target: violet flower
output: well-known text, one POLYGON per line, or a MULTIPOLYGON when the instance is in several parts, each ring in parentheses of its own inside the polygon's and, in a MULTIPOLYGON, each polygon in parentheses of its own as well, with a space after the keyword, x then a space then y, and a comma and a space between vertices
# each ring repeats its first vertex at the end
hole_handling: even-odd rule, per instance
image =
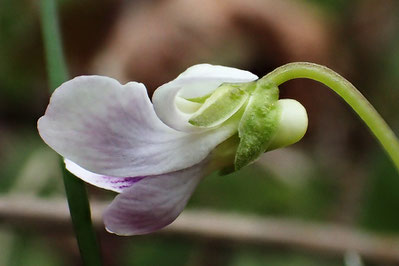
POLYGON ((39 134, 47 144, 65 158, 66 168, 76 176, 93 185, 119 193, 103 214, 107 231, 121 235, 132 235, 150 233, 172 223, 182 211, 195 188, 203 177, 217 170, 231 170, 234 164, 236 170, 252 162, 263 152, 291 144, 303 137, 307 127, 307 115, 302 105, 294 100, 278 100, 278 89, 272 84, 261 84, 255 81, 259 78, 250 72, 228 67, 200 64, 189 68, 174 80, 159 87, 154 93, 151 103, 144 85, 136 82, 130 82, 124 85, 109 77, 97 76, 80 76, 66 82, 56 89, 44 116, 38 120, 39 134))

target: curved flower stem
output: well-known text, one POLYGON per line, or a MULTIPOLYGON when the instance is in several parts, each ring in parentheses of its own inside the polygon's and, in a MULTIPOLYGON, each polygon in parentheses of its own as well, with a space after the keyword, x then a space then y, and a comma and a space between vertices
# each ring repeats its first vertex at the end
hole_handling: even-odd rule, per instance
POLYGON ((277 85, 277 86, 289 80, 299 78, 308 78, 323 83, 334 91, 345 100, 367 125, 379 141, 393 162, 399 172, 399 142, 396 136, 387 124, 375 109, 369 102, 351 83, 341 76, 327 67, 311 63, 303 62, 298 62, 296 63, 290 63, 280 67, 271 72, 262 78, 277 85))
MULTIPOLYGON (((62 164, 64 184, 73 225, 82 259, 85 266, 97 266, 102 265, 99 247, 92 224, 90 208, 85 183, 81 180, 77 178, 65 169, 63 161, 61 161, 62 164)), ((67 79, 68 75, 66 66, 62 50, 60 34, 59 35, 56 7, 54 0, 41 0, 40 4, 42 29, 47 65, 47 69, 50 88, 54 89, 67 79)))

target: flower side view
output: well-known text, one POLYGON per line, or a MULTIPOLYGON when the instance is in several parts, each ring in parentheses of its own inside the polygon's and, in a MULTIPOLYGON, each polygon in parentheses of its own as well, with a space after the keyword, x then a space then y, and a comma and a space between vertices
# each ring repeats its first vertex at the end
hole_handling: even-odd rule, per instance
POLYGON ((307 112, 299 102, 289 99, 278 99, 279 90, 276 84, 267 79, 260 79, 250 72, 228 67, 200 64, 189 68, 172 81, 161 86, 155 91, 151 103, 144 84, 133 82, 122 85, 112 78, 100 76, 80 76, 64 83, 54 91, 44 116, 38 120, 38 129, 41 137, 48 145, 65 158, 66 168, 76 176, 93 185, 119 193, 103 214, 107 231, 121 235, 133 235, 150 233, 172 223, 182 211, 194 190, 202 178, 215 171, 225 173, 239 169, 253 162, 264 152, 292 144, 300 140, 307 130, 307 112))

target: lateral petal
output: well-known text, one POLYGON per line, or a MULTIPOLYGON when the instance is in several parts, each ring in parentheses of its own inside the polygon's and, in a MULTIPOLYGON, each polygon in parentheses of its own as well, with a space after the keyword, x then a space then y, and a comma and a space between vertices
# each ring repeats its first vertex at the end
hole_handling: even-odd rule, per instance
POLYGON ((81 76, 64 83, 53 94, 48 107, 44 116, 39 119, 38 124, 39 133, 47 144, 60 154, 88 171, 102 175, 118 177, 155 175, 180 170, 194 165, 200 162, 219 144, 235 133, 237 128, 236 124, 226 123, 217 129, 195 134, 190 134, 174 130, 165 125, 157 116, 149 99, 144 84, 133 82, 122 85, 117 81, 111 78, 99 76, 81 76))

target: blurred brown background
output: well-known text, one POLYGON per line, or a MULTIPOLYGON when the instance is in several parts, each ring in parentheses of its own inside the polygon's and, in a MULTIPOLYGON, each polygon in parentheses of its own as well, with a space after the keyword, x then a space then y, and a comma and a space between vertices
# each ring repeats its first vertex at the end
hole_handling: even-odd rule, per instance
MULTIPOLYGON (((370 101, 395 131, 399 133, 399 2, 392 0, 311 0, 245 0, 151 0, 144 1, 102 0, 58 1, 64 47, 71 77, 86 74, 99 74, 114 77, 123 83, 132 80, 145 83, 150 95, 160 85, 171 80, 191 65, 205 62, 241 68, 262 76, 282 64, 295 61, 308 61, 326 65, 348 78, 370 101)), ((309 130, 303 141, 290 148, 268 153, 257 163, 237 173, 225 177, 211 176, 200 185, 188 206, 190 210, 209 209, 224 213, 237 213, 241 216, 256 215, 272 219, 278 225, 280 219, 322 225, 334 224, 352 230, 375 234, 391 247, 398 247, 399 219, 399 176, 377 142, 346 104, 328 89, 312 81, 298 80, 282 85, 281 96, 298 100, 307 108, 310 120, 309 130)), ((56 154, 42 143, 36 131, 36 121, 44 113, 49 97, 47 86, 37 0, 0 0, 0 206, 12 197, 17 202, 24 199, 21 195, 43 199, 49 202, 64 195, 56 154)), ((372 251, 360 251, 356 247, 346 252, 312 246, 296 245, 294 241, 266 241, 262 244, 228 241, 208 236, 194 236, 183 232, 124 238, 108 235, 99 225, 105 265, 328 265, 397 265, 399 256, 372 251)), ((49 217, 32 226, 29 219, 8 219, 13 215, 0 208, 0 265, 80 265, 75 243, 67 226, 50 226, 54 221, 49 217)), ((90 187, 93 201, 110 199, 112 194, 90 187)), ((311 236, 317 233, 311 229, 299 227, 311 236)))

